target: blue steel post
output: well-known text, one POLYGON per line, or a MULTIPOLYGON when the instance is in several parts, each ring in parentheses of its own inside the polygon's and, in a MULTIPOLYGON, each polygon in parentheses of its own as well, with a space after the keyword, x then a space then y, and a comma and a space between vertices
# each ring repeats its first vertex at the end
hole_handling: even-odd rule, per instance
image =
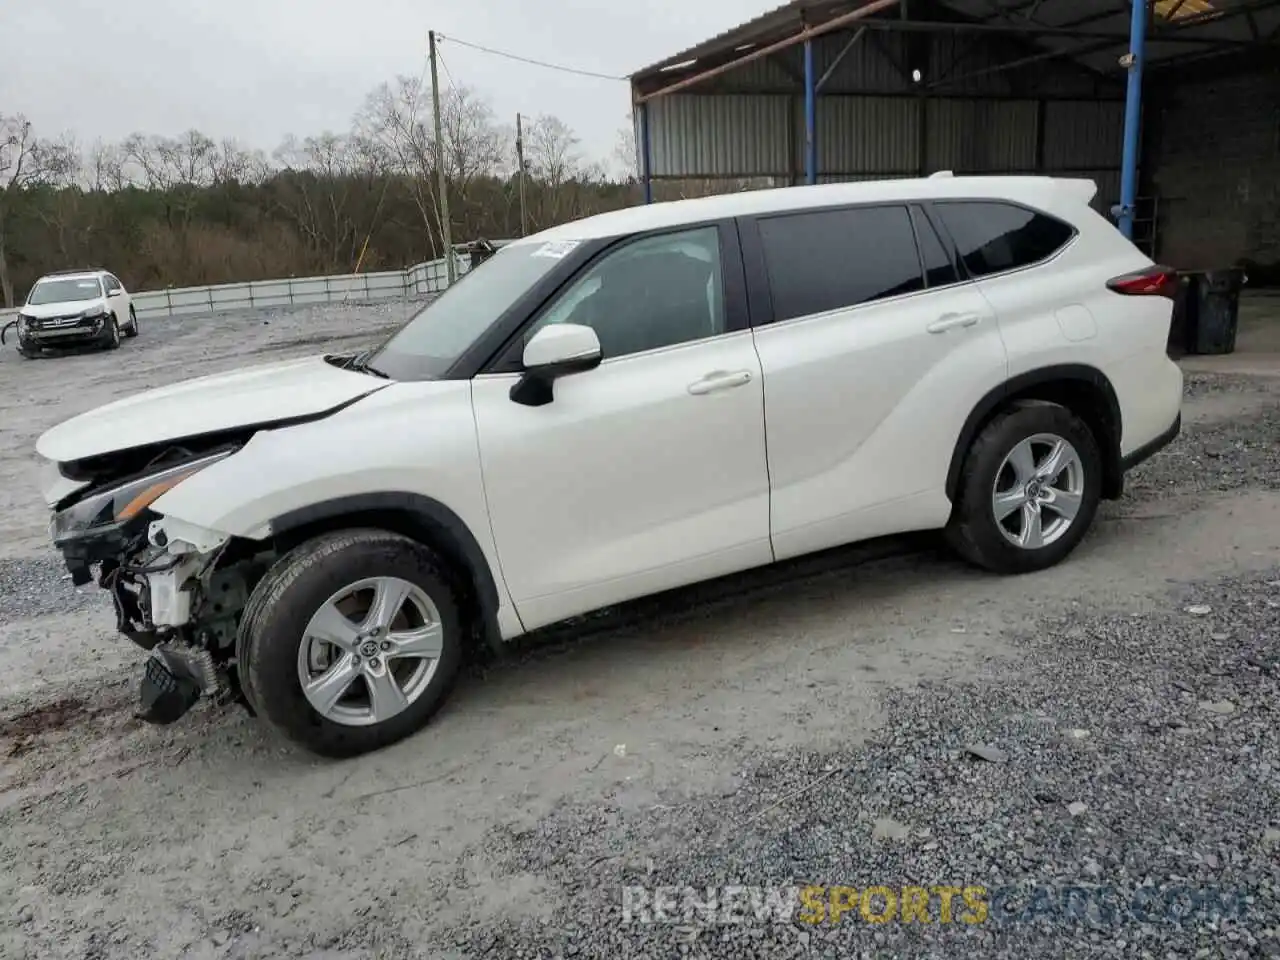
POLYGON ((1132 61, 1129 66, 1126 109, 1125 114, 1121 193, 1118 223, 1120 231, 1129 239, 1133 237, 1138 185, 1138 172, 1141 144, 1142 90, 1148 10, 1148 0, 1134 0, 1132 7, 1130 50, 1132 61))
POLYGON ((649 109, 648 102, 640 103, 641 174, 643 186, 644 204, 652 204, 651 144, 650 140, 649 109))
POLYGON ((806 183, 815 184, 817 180, 816 108, 816 83, 812 40, 806 40, 804 44, 805 124, 805 161, 806 183))

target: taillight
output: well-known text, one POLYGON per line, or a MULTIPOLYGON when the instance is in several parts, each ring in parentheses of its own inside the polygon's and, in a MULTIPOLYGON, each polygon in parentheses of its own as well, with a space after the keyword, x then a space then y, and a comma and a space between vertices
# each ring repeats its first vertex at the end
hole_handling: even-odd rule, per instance
POLYGON ((1176 271, 1171 268, 1162 266, 1154 266, 1148 269, 1114 278, 1107 283, 1108 288, 1114 292, 1129 296, 1157 296, 1175 299, 1180 286, 1180 279, 1176 271))

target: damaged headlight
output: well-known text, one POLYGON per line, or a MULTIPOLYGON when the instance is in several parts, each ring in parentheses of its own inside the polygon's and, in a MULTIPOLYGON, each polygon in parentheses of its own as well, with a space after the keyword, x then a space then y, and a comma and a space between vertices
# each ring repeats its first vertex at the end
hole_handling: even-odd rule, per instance
POLYGON ((141 477, 91 495, 65 509, 54 514, 50 526, 50 535, 56 546, 97 531, 106 530, 134 519, 165 493, 199 471, 229 456, 234 450, 225 450, 216 454, 183 463, 168 469, 141 477))

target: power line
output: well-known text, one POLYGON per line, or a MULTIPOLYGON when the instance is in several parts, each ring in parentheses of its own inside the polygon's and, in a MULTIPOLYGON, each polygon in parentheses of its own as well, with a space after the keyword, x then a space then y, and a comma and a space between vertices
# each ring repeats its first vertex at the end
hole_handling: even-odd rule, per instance
POLYGON ((629 78, 575 68, 517 55, 478 44, 439 34, 439 38, 455 44, 507 59, 566 73, 612 81, 628 82, 629 78))
POLYGON ((455 81, 449 68, 441 53, 437 50, 437 59, 440 65, 443 69, 449 86, 456 91, 460 89, 455 81))

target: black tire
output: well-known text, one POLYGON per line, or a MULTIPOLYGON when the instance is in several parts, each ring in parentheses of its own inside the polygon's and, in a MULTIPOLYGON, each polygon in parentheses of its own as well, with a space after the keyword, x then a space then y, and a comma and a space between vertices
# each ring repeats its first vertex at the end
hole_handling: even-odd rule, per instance
POLYGON ((20 343, 17 349, 18 354, 24 359, 35 359, 40 356, 40 352, 39 348, 31 347, 20 343))
POLYGON ((1059 563, 1073 551, 1087 533, 1096 514, 1101 497, 1102 461, 1097 441, 1089 427, 1064 406, 1040 401, 1022 401, 997 414, 978 436, 966 456, 955 508, 945 533, 950 544, 963 559, 992 572, 1015 575, 1045 570, 1059 563), (1077 451, 1083 474, 1083 487, 1078 511, 1067 530, 1053 542, 1036 549, 1017 546, 1006 537, 997 521, 992 501, 1000 470, 1009 454, 1023 441, 1041 434, 1051 434, 1067 440, 1077 451))
POLYGON ((114 350, 119 348, 121 343, 121 333, 118 320, 112 314, 105 325, 103 338, 101 342, 102 349, 109 350, 114 350))
POLYGON ((130 316, 128 327, 125 329, 124 334, 127 338, 136 338, 139 333, 138 322, 136 312, 131 304, 129 312, 130 316))
POLYGON ((408 538, 381 530, 359 529, 322 535, 300 545, 276 562, 254 589, 241 618, 237 642, 237 672, 242 692, 251 710, 286 738, 324 757, 350 757, 385 747, 419 731, 442 705, 455 683, 463 656, 464 626, 456 596, 444 566, 431 550, 408 538), (436 671, 421 694, 400 713, 383 722, 367 726, 350 726, 325 718, 308 702, 298 675, 299 647, 311 616, 335 593, 359 580, 380 575, 397 577, 416 585, 430 597, 440 615, 444 644, 436 671))

